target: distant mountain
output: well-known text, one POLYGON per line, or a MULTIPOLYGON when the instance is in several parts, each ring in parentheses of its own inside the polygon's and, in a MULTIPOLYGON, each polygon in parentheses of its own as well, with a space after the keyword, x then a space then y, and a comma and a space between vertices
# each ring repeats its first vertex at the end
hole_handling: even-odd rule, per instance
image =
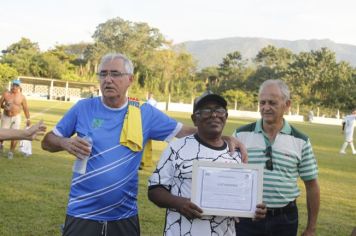
POLYGON ((298 40, 294 41, 259 38, 232 37, 234 38, 227 38, 211 40, 189 41, 178 44, 175 46, 179 47, 183 46, 198 62, 198 67, 199 69, 210 66, 215 66, 221 63, 223 58, 229 53, 235 51, 239 51, 244 59, 253 59, 261 49, 269 45, 272 45, 278 48, 288 48, 294 53, 305 51, 317 50, 323 47, 326 47, 335 52, 338 61, 343 60, 349 62, 352 66, 356 67, 356 46, 345 44, 339 44, 327 39, 321 40, 298 40))

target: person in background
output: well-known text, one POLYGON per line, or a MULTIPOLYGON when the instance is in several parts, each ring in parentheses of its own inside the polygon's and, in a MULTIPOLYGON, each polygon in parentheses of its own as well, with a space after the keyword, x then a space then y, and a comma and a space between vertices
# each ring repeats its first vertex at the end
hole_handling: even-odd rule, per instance
POLYGON ((308 114, 308 118, 309 122, 313 122, 314 116, 314 114, 312 110, 310 110, 308 114))
POLYGON ((284 113, 289 110, 291 104, 289 88, 282 80, 267 80, 260 85, 259 94, 259 106, 262 119, 237 129, 234 134, 246 146, 249 156, 249 163, 254 164, 264 164, 263 201, 267 206, 267 214, 265 219, 257 222, 244 218, 240 218, 240 222, 236 224, 237 230, 239 236, 261 236, 265 235, 292 236, 297 234, 298 224, 298 212, 296 200, 300 193, 297 183, 298 175, 303 180, 306 190, 307 214, 308 218, 306 227, 302 232, 303 236, 316 235, 317 220, 320 202, 320 193, 318 181, 318 168, 309 138, 289 124, 283 117, 284 113))
MULTIPOLYGON (((0 99, 0 107, 4 110, 1 119, 1 128, 15 129, 19 129, 21 124, 21 110, 23 110, 26 118, 26 125, 27 127, 31 125, 30 119, 30 115, 28 107, 26 98, 21 91, 21 81, 18 79, 14 79, 11 84, 11 91, 5 91, 0 99)), ((17 144, 17 140, 11 140, 10 149, 8 153, 8 159, 12 159, 14 154, 15 149, 17 144)), ((3 152, 3 143, 4 142, 0 141, 0 152, 3 152)))
MULTIPOLYGON (((193 111, 191 118, 197 129, 196 133, 171 142, 162 154, 156 169, 153 173, 149 180, 148 198, 158 206, 167 208, 165 220, 165 226, 163 235, 172 236, 188 235, 192 236, 209 235, 216 235, 235 236, 235 218, 222 216, 202 216, 202 209, 190 201, 191 196, 192 174, 193 160, 202 160, 214 162, 237 163, 241 163, 241 157, 239 152, 235 152, 231 156, 228 151, 227 144, 222 138, 222 133, 228 116, 227 109, 227 103, 224 98, 216 94, 210 92, 206 92, 195 100, 193 111)), ((258 204, 256 211, 256 218, 259 219, 265 217, 266 209, 264 204, 258 204)))
POLYGON ((149 93, 147 101, 147 103, 155 107, 157 107, 157 102, 154 98, 153 94, 151 93, 149 93))
POLYGON ((356 109, 352 111, 353 112, 349 115, 345 116, 342 125, 342 130, 344 134, 344 138, 345 138, 344 142, 340 150, 340 154, 346 154, 346 149, 349 144, 352 150, 352 154, 356 155, 356 151, 353 142, 353 140, 354 126, 356 118, 356 109))
MULTIPOLYGON (((129 88, 134 81, 134 70, 132 62, 125 56, 119 53, 114 53, 103 56, 98 68, 98 78, 102 96, 80 100, 68 111, 51 132, 47 133, 42 142, 42 149, 52 152, 56 152, 64 150, 80 159, 89 156, 84 173, 73 173, 65 223, 62 235, 69 236, 126 235, 135 236, 140 235, 137 201, 138 185, 138 169, 141 161, 143 148, 148 140, 168 141, 175 137, 181 137, 194 133, 196 129, 191 127, 187 127, 183 125, 147 103, 141 105, 137 99, 129 98, 126 95, 129 88), (91 144, 84 140, 84 136, 88 136, 93 140, 91 144)), ((243 148, 240 143, 236 141, 236 146, 243 148)))

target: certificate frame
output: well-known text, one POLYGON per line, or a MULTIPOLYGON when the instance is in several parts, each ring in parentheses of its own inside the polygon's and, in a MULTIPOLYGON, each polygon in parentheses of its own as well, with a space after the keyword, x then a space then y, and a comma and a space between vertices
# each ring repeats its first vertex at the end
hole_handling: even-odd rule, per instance
MULTIPOLYGON (((244 217, 253 218, 255 213, 257 203, 262 203, 263 181, 263 166, 256 164, 242 164, 205 161, 199 161, 195 160, 193 163, 192 179, 191 200, 194 203, 203 210, 203 215, 229 216, 232 217, 244 217), (244 198, 237 195, 234 199, 237 200, 227 204, 223 201, 227 194, 220 192, 219 193, 220 187, 212 188, 207 187, 210 185, 209 178, 214 178, 215 175, 223 174, 227 173, 231 177, 231 180, 235 180, 240 176, 245 176, 248 180, 246 181, 247 185, 244 184, 245 180, 241 181, 236 181, 243 184, 229 184, 232 186, 227 192, 230 190, 240 190, 244 190, 244 194, 246 193, 247 198, 251 195, 251 199, 244 198), (205 192, 212 192, 214 193, 209 197, 212 203, 201 199, 207 199, 205 192), (220 204, 215 202, 216 197, 222 197, 223 199, 220 204), (239 206, 240 198, 243 203, 241 209, 239 206), (243 188, 242 186, 247 186, 247 188, 243 188), (216 206, 217 203, 220 206, 216 206), (209 189, 209 191, 204 190, 209 189)), ((222 184, 217 182, 218 186, 222 184)))

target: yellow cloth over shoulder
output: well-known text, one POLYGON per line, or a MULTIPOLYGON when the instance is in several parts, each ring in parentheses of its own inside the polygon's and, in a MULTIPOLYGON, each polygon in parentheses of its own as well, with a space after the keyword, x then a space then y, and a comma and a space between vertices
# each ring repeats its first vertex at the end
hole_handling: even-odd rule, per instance
POLYGON ((131 149, 132 151, 137 152, 142 151, 143 147, 143 142, 142 125, 140 105, 139 101, 137 99, 129 98, 128 99, 128 111, 125 117, 120 137, 120 144, 121 144, 131 149))
POLYGON ((141 167, 151 167, 153 164, 153 140, 148 140, 144 148, 144 149, 141 162, 141 167))

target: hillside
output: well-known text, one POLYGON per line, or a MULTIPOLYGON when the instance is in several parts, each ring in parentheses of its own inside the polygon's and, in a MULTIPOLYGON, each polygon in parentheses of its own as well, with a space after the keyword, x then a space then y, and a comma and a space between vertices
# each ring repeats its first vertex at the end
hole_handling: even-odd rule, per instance
POLYGON ((317 50, 323 47, 326 47, 335 52, 338 61, 343 60, 349 62, 352 66, 356 67, 356 46, 345 44, 339 44, 327 39, 321 40, 298 40, 294 41, 259 38, 232 37, 234 38, 228 38, 211 40, 189 41, 178 44, 175 46, 179 47, 183 46, 189 53, 191 53, 198 62, 198 68, 200 69, 209 66, 215 66, 222 62, 222 58, 226 56, 226 54, 235 51, 239 51, 242 55, 244 59, 250 59, 254 58, 260 49, 270 45, 272 45, 278 48, 287 48, 291 50, 295 53, 306 51, 317 50))

